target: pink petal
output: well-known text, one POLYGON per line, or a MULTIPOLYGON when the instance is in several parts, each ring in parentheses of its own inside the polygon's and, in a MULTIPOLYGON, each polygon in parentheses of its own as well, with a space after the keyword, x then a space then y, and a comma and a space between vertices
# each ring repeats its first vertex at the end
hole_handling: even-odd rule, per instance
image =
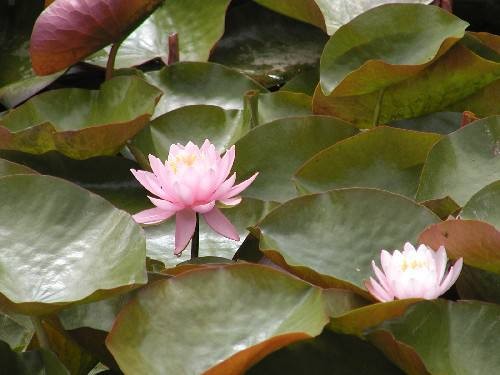
POLYGON ((208 202, 210 203, 194 206, 193 205, 192 209, 197 212, 202 214, 206 213, 210 211, 214 208, 215 204, 215 201, 208 202))
POLYGON ((233 186, 231 190, 225 195, 220 199, 225 199, 233 197, 237 195, 247 188, 255 179, 258 176, 259 172, 258 172, 253 175, 253 176, 237 185, 233 186))
POLYGON ((233 145, 230 149, 226 151, 226 152, 219 163, 217 170, 218 173, 216 183, 217 181, 217 185, 221 184, 227 177, 229 174, 233 165, 235 157, 235 146, 233 145))
POLYGON ((435 263, 436 271, 436 280, 439 285, 443 280, 446 269, 447 257, 446 252, 444 246, 440 246, 437 251, 433 253, 435 263))
POLYGON ((451 286, 455 283, 459 276, 463 265, 463 258, 459 258, 455 263, 453 266, 451 266, 449 271, 446 277, 443 281, 439 287, 439 295, 441 295, 451 288, 451 286))
POLYGON ((176 213, 176 219, 175 242, 175 249, 174 254, 178 255, 185 249, 192 237, 194 233, 196 225, 196 213, 192 210, 186 209, 176 213))
POLYGON ((391 298, 377 282, 371 277, 370 276, 370 281, 365 281, 365 286, 372 295, 380 301, 385 302, 391 301, 395 298, 391 298))
POLYGON ((374 261, 372 261, 372 267, 380 283, 383 288, 387 293, 387 295, 392 297, 394 299, 394 295, 387 281, 386 277, 383 273, 376 265, 374 261))
POLYGON ((153 194, 160 197, 164 194, 156 177, 153 173, 141 170, 137 170, 131 169, 131 172, 141 185, 153 194))
POLYGON ((179 198, 182 203, 187 206, 191 206, 193 204, 195 197, 191 189, 183 184, 176 181, 173 185, 175 192, 179 198))
POLYGON ((219 200, 226 195, 230 191, 233 186, 236 179, 236 173, 233 173, 230 178, 225 181, 220 185, 219 186, 212 195, 210 199, 211 200, 219 200))
POLYGON ((242 200, 242 198, 240 197, 233 197, 235 198, 230 198, 222 200, 220 200, 221 203, 227 206, 235 206, 239 204, 242 200))
POLYGON ((214 207, 212 210, 202 215, 203 216, 208 225, 216 232, 226 237, 234 240, 238 242, 240 238, 238 233, 235 228, 231 223, 222 213, 218 208, 214 207))
POLYGON ((168 219, 170 217, 175 214, 175 212, 167 211, 156 207, 154 208, 148 209, 140 212, 132 216, 134 220, 138 223, 143 224, 156 224, 168 219))
POLYGON ((180 204, 175 204, 166 200, 156 198, 148 196, 148 198, 154 205, 163 210, 174 212, 181 210, 183 208, 180 204))

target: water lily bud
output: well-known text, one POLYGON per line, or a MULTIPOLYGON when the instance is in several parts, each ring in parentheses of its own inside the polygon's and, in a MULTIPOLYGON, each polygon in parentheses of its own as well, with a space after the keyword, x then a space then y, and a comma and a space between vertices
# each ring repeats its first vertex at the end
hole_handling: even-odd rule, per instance
POLYGON ((446 274, 447 262, 447 255, 443 245, 436 251, 425 245, 420 245, 417 250, 413 245, 407 242, 404 246, 404 251, 395 250, 392 255, 384 249, 381 253, 381 271, 372 260, 372 266, 378 281, 371 277, 369 281, 365 282, 365 286, 374 297, 383 302, 391 301, 395 299, 417 298, 434 299, 445 293, 456 281, 462 269, 463 259, 459 258, 446 274))
POLYGON ((210 140, 205 140, 201 148, 189 141, 186 145, 174 144, 170 147, 168 158, 164 163, 154 155, 149 155, 149 160, 152 172, 140 170, 131 170, 136 179, 150 192, 157 197, 147 196, 156 207, 137 213, 133 217, 136 222, 143 224, 156 224, 166 220, 176 214, 175 254, 179 255, 185 248, 194 234, 196 223, 196 213, 201 214, 209 226, 218 233, 228 238, 239 241, 239 236, 235 228, 215 205, 217 201, 227 206, 234 206, 240 203, 242 199, 238 195, 254 181, 258 173, 235 186, 236 176, 235 172, 229 177, 235 156, 235 147, 233 146, 221 157, 210 140))

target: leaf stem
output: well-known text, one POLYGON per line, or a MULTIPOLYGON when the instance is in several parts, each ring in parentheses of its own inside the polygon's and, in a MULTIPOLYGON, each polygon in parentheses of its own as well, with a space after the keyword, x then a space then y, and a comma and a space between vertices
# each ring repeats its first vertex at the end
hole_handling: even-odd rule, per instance
POLYGON ((196 224, 194 233, 192 238, 191 245, 191 259, 197 258, 199 255, 199 213, 196 213, 196 224))
POLYGON ((36 334, 38 342, 40 347, 47 350, 51 350, 49 341, 48 337, 44 328, 40 317, 36 316, 31 316, 31 318, 36 334))
POLYGON ((378 126, 381 109, 385 88, 381 88, 383 89, 380 89, 379 94, 375 108, 374 113, 373 121, 373 125, 374 127, 378 126))
POLYGON ((110 51, 106 67, 105 79, 106 81, 112 78, 113 77, 115 61, 118 50, 122 42, 123 41, 118 41, 113 44, 110 51))
POLYGON ((167 65, 171 65, 179 61, 179 48, 178 33, 170 33, 168 37, 168 54, 167 65))

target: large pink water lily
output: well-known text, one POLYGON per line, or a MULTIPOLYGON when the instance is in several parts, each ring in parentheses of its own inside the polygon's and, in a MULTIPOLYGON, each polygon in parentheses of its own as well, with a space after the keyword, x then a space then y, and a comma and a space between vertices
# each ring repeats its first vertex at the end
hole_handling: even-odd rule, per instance
POLYGON ((414 246, 407 242, 404 246, 404 251, 395 250, 392 255, 384 249, 381 253, 381 271, 372 260, 372 266, 378 281, 371 277, 365 284, 368 290, 374 297, 383 302, 391 301, 395 299, 415 298, 434 299, 445 293, 456 281, 462 269, 463 259, 459 258, 446 274, 447 262, 447 253, 442 245, 436 252, 422 243, 416 251, 414 246))
POLYGON ((157 157, 149 154, 149 160, 152 172, 141 170, 131 170, 136 179, 150 192, 157 197, 147 196, 156 207, 142 211, 133 216, 135 221, 142 224, 157 224, 176 214, 175 247, 175 254, 179 255, 185 248, 194 234, 196 223, 196 213, 201 214, 209 226, 218 233, 228 238, 238 241, 239 235, 235 228, 216 206, 216 201, 228 206, 234 206, 240 203, 242 199, 238 195, 254 181, 258 173, 235 186, 236 174, 229 176, 235 157, 235 147, 233 146, 221 157, 209 140, 205 140, 201 148, 189 141, 185 146, 178 144, 173 144, 170 148, 168 158, 164 163, 157 157))

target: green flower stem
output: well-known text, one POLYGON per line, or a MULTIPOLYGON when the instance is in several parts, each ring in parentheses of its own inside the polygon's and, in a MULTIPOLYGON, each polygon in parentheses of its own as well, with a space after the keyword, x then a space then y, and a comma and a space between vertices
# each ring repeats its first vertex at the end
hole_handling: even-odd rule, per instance
POLYGON ((40 317, 36 316, 31 316, 31 318, 36 334, 38 342, 40 347, 47 350, 51 350, 49 340, 44 328, 40 317))
POLYGON ((196 224, 194 233, 191 242, 191 259, 197 258, 199 255, 199 215, 200 214, 196 213, 196 224))

